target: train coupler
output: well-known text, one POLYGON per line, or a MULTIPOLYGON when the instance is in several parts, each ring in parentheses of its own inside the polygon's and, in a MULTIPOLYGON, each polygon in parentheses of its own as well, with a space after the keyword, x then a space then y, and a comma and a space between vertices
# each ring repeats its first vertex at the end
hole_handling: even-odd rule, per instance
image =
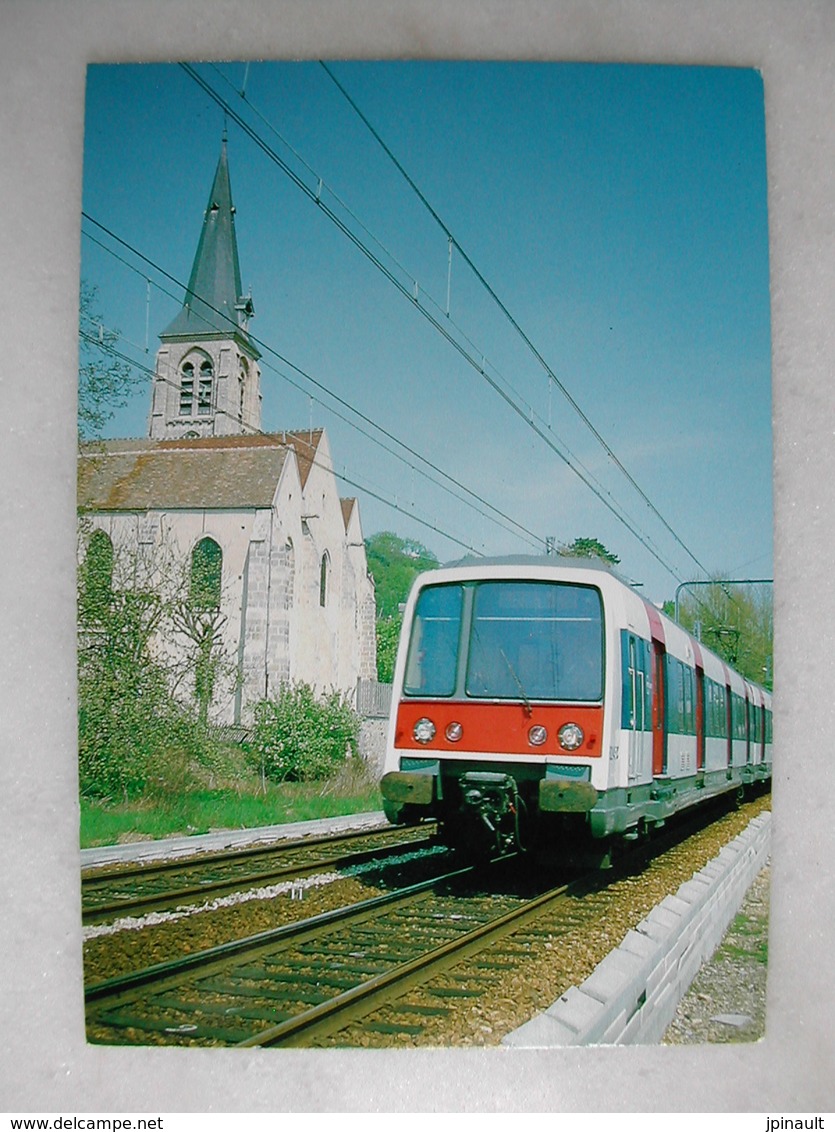
POLYGON ((476 838, 482 842, 488 852, 501 854, 519 851, 522 847, 519 835, 519 821, 520 801, 516 782, 510 775, 492 772, 473 771, 463 775, 460 780, 462 814, 474 826, 476 838))

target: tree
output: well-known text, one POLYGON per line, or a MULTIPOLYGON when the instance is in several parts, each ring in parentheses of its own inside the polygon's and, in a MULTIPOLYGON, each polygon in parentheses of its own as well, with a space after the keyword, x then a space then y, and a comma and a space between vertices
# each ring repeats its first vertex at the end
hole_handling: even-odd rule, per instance
POLYGON ((78 433, 81 440, 97 438, 116 410, 126 404, 134 387, 142 378, 131 365, 114 355, 115 344, 120 336, 118 331, 105 329, 102 317, 98 310, 98 289, 93 285, 82 280, 80 292, 79 335, 78 433))
POLYGON ((394 664, 402 620, 400 606, 406 601, 413 581, 421 572, 438 567, 438 560, 434 554, 419 542, 402 538, 385 530, 366 539, 366 552, 368 568, 375 582, 377 614, 376 634, 377 642, 377 675, 380 682, 389 683, 393 678, 394 664))
POLYGON ((382 683, 392 683, 397 650, 402 622, 402 614, 395 617, 378 619, 376 626, 377 664, 377 679, 382 683))
POLYGON ((211 538, 204 538, 194 547, 188 577, 183 576, 178 592, 171 603, 171 621, 174 628, 186 639, 194 683, 194 693, 201 722, 206 723, 217 679, 224 664, 223 643, 223 631, 228 619, 222 611, 222 554, 220 546, 211 538))
MULTIPOLYGON (((743 585, 716 580, 711 584, 683 591, 679 605, 679 623, 747 678, 771 690, 773 681, 772 667, 773 647, 773 603, 771 585, 743 585)), ((675 612, 674 603, 665 603, 664 611, 673 616, 675 612)))
POLYGON ((421 573, 439 566, 438 560, 434 554, 419 542, 402 538, 385 530, 365 539, 368 568, 374 580, 378 618, 396 617, 399 612, 399 606, 405 602, 414 579, 421 573))
POLYGON ((109 536, 84 518, 79 522, 78 619, 79 762, 81 794, 92 796, 133 796, 157 787, 188 782, 191 767, 211 756, 213 743, 205 725, 217 675, 224 660, 216 605, 205 606, 208 586, 202 577, 195 584, 193 564, 181 562, 173 549, 163 544, 151 549, 114 545, 109 536))
POLYGON ((561 544, 558 548, 559 554, 568 557, 591 558, 598 558, 613 567, 621 563, 619 557, 611 552, 598 540, 594 538, 578 537, 568 544, 561 544))

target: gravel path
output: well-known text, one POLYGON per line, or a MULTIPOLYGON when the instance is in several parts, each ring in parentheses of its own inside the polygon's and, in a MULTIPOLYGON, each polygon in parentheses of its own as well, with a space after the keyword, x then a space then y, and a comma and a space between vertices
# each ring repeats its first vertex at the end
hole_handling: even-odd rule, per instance
POLYGON ((765 1034, 765 1020, 770 868, 766 867, 755 879, 738 914, 732 923, 721 945, 697 975, 679 1006, 676 1016, 661 1044, 697 1044, 759 1041, 765 1034))

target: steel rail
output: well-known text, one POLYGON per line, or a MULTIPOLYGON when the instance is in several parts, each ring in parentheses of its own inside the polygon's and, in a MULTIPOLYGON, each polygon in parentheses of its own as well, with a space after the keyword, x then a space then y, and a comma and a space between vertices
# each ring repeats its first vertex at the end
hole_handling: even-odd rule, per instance
MULTIPOLYGON (((204 852, 199 850, 160 861, 156 860, 125 867, 111 863, 90 866, 82 870, 82 887, 93 887, 136 876, 144 878, 155 874, 224 862, 293 851, 324 845, 389 835, 403 836, 404 830, 397 827, 383 826, 375 829, 357 830, 336 834, 288 840, 277 840, 268 844, 260 843, 243 847, 204 852)), ((428 822, 421 826, 408 827, 414 830, 434 827, 435 822, 428 822)))
MULTIPOLYGON (((366 862, 382 855, 389 855, 403 850, 426 848, 430 839, 402 841, 339 856, 326 857, 304 864, 291 864, 262 872, 249 873, 236 877, 149 894, 88 907, 82 911, 82 923, 86 925, 98 923, 119 916, 129 915, 134 911, 148 912, 167 908, 174 904, 187 902, 192 898, 213 898, 240 890, 243 886, 256 884, 262 885, 287 877, 302 877, 327 868, 348 867, 366 862)), ((381 864, 385 864, 384 856, 381 864)))
POLYGON ((179 981, 183 975, 219 962, 224 963, 237 955, 256 954, 286 940, 302 938, 315 935, 322 929, 343 920, 358 919, 385 906, 407 901, 437 885, 474 872, 476 867, 471 865, 388 893, 288 924, 225 943, 100 982, 85 989, 85 1002, 90 1003, 118 997, 143 987, 159 984, 160 988, 170 981, 179 981))
POLYGON ((403 963, 285 1021, 238 1043, 239 1047, 294 1045, 303 1034, 305 1038, 331 1033, 343 1028, 358 1017, 396 998, 412 985, 423 982, 472 954, 481 950, 540 916, 552 905, 563 899, 580 884, 580 880, 557 887, 527 902, 519 908, 479 926, 461 937, 449 941, 409 961, 403 963))

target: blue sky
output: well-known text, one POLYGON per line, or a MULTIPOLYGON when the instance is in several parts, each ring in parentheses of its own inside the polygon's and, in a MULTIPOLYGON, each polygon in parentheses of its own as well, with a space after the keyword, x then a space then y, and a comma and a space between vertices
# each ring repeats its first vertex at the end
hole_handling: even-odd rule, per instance
MULTIPOLYGON (((455 249, 448 280, 448 238, 319 63, 198 65, 195 69, 312 189, 332 208, 410 292, 417 280, 419 298, 476 364, 466 359, 230 117, 226 125, 243 283, 255 300, 254 336, 268 347, 262 366, 265 431, 325 425, 345 495, 359 495, 365 534, 386 528, 423 542, 445 561, 471 548, 486 554, 532 553, 546 538, 597 537, 622 558, 621 570, 658 602, 704 569, 733 577, 771 577, 771 394, 764 107, 760 75, 747 69, 520 63, 333 63, 328 67, 387 144, 546 363, 667 523, 635 491, 455 249), (288 361, 524 528, 487 517, 423 477, 413 456, 398 460, 338 417, 328 396, 309 385, 288 361), (596 495, 556 453, 567 448, 596 495)), ((98 65, 88 71, 83 210, 170 275, 184 282, 189 274, 224 129, 224 112, 186 71, 174 65, 98 65)), ((82 223, 82 276, 98 287, 102 319, 123 334, 122 350, 151 367, 159 334, 180 307, 182 291, 120 247, 120 262, 89 238, 118 247, 91 222, 82 223)), ((150 388, 144 384, 106 434, 145 436, 150 388)))

